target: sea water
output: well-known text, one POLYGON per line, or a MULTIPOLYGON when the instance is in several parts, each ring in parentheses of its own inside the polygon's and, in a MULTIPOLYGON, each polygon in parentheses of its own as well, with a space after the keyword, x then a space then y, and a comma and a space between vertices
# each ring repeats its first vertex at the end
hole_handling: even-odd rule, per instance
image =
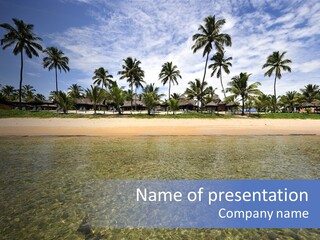
POLYGON ((161 180, 192 179, 320 179, 320 136, 152 136, 130 137, 45 136, 41 137, 0 137, 0 239, 82 239, 91 237, 101 239, 251 239, 320 239, 320 229, 106 229, 90 226, 90 213, 94 208, 94 198, 105 193, 96 186, 106 180, 134 180, 157 179, 161 180))

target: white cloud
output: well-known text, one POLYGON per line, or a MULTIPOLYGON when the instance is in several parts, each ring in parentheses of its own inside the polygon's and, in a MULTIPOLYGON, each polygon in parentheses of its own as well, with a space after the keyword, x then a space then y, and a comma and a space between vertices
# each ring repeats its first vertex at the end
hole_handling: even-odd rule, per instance
MULTIPOLYGON (((287 51, 287 57, 293 60, 293 73, 284 75, 279 86, 278 93, 284 93, 287 89, 286 84, 291 84, 289 77, 293 78, 292 74, 301 72, 306 74, 310 72, 319 71, 319 63, 320 53, 319 44, 320 4, 316 1, 254 1, 168 1, 164 0, 155 2, 151 1, 106 1, 74 0, 89 4, 92 17, 97 20, 96 25, 90 25, 79 28, 71 28, 61 34, 52 34, 52 42, 65 49, 66 54, 70 57, 70 67, 82 71, 88 78, 87 83, 91 85, 91 79, 94 69, 103 66, 118 79, 117 72, 121 69, 122 59, 131 56, 140 60, 145 71, 145 80, 149 83, 154 82, 161 86, 158 77, 162 64, 167 61, 171 61, 179 67, 183 78, 177 86, 173 86, 173 92, 183 92, 187 86, 187 82, 198 78, 202 79, 205 58, 202 58, 202 50, 193 55, 191 48, 193 43, 191 38, 204 18, 210 15, 216 14, 218 18, 225 18, 227 22, 223 30, 232 36, 233 46, 226 49, 226 55, 233 57, 233 65, 230 75, 223 74, 225 86, 232 76, 243 71, 252 73, 252 81, 262 81, 262 90, 268 93, 272 93, 272 79, 263 77, 264 70, 261 69, 268 55, 275 51, 287 51)), ((218 79, 210 78, 210 69, 207 74, 207 81, 217 87, 220 94, 220 87, 218 79)), ((308 83, 309 77, 303 77, 299 82, 301 86, 308 83)), ((166 92, 167 88, 161 88, 166 92)), ((298 78, 302 76, 298 74, 298 78)))

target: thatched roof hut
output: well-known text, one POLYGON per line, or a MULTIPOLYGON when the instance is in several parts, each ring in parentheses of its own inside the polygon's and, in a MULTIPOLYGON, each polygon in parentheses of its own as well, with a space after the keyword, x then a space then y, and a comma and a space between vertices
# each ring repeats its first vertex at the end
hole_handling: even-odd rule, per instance
MULTIPOLYGON (((133 100, 132 104, 132 108, 135 110, 141 111, 139 110, 145 110, 146 108, 145 104, 141 101, 137 99, 138 100, 133 100)), ((123 105, 122 104, 121 108, 126 111, 131 110, 131 101, 125 101, 123 105)))
POLYGON ((187 98, 183 96, 184 97, 180 97, 180 100, 179 98, 178 103, 179 109, 191 110, 195 110, 197 107, 196 101, 193 99, 187 99, 187 98))

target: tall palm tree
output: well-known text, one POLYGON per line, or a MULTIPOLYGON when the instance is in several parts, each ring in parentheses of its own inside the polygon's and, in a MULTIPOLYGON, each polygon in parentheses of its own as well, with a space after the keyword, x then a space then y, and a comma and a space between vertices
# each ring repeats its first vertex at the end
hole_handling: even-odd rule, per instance
POLYGON ((114 77, 110 74, 109 74, 108 70, 107 70, 102 67, 100 67, 94 71, 94 76, 92 78, 95 84, 101 85, 102 88, 105 87, 105 89, 109 88, 110 86, 113 82, 112 78, 114 77))
POLYGON ((281 79, 282 75, 281 74, 281 70, 291 72, 291 68, 286 64, 288 64, 292 62, 290 59, 284 59, 284 54, 285 56, 286 52, 285 50, 281 55, 279 51, 275 52, 272 53, 272 54, 268 56, 266 63, 264 64, 262 68, 269 68, 265 74, 263 75, 270 77, 274 72, 275 77, 274 82, 274 97, 273 112, 277 111, 276 110, 277 99, 276 90, 276 81, 277 79, 281 79))
POLYGON ((232 65, 230 61, 232 60, 232 57, 225 58, 224 53, 225 52, 218 52, 210 59, 214 62, 208 66, 212 69, 211 78, 215 73, 217 78, 220 78, 221 85, 224 96, 226 99, 226 95, 222 80, 222 69, 225 73, 229 74, 230 72, 229 67, 233 66, 232 65))
POLYGON ((235 98, 239 96, 241 97, 242 105, 242 115, 244 115, 245 102, 250 96, 255 95, 257 96, 263 93, 257 88, 262 84, 259 82, 255 82, 249 85, 248 80, 251 74, 243 73, 241 71, 240 75, 234 76, 228 84, 231 87, 227 88, 227 92, 231 92, 232 94, 235 98))
POLYGON ((205 80, 206 72, 210 51, 214 48, 219 52, 224 52, 224 45, 228 46, 232 45, 231 37, 227 34, 221 33, 221 30, 226 21, 224 19, 216 20, 215 16, 209 16, 204 19, 204 25, 200 25, 198 29, 200 32, 193 35, 193 41, 196 41, 192 47, 194 53, 200 49, 204 48, 203 53, 203 57, 206 56, 206 59, 202 84, 205 80))
POLYGON ((202 82, 201 83, 200 79, 195 79, 195 81, 190 81, 188 82, 189 86, 189 88, 187 88, 185 93, 189 99, 195 99, 197 102, 198 108, 198 112, 201 104, 202 105, 204 104, 203 100, 206 94, 207 95, 209 91, 209 88, 205 86, 209 85, 208 84, 206 81, 202 82))
POLYGON ((96 114, 96 108, 97 104, 101 103, 103 100, 105 96, 105 90, 96 85, 94 86, 91 85, 89 89, 88 87, 86 90, 86 97, 88 97, 93 104, 94 110, 94 114, 96 114))
POLYGON ((302 97, 301 95, 302 100, 307 101, 305 102, 311 103, 318 98, 320 93, 320 89, 319 85, 314 84, 309 84, 305 86, 304 89, 299 90, 302 92, 302 97))
POLYGON ((47 55, 43 60, 43 67, 49 69, 49 71, 53 69, 55 70, 56 90, 57 94, 59 92, 58 88, 57 69, 59 69, 61 73, 61 69, 62 70, 65 72, 69 71, 71 69, 68 67, 69 59, 66 55, 65 57, 64 53, 60 50, 59 50, 55 47, 49 47, 44 50, 44 51, 47 55))
POLYGON ((172 65, 174 64, 171 62, 167 62, 163 64, 162 67, 161 71, 159 75, 159 79, 163 84, 164 86, 168 81, 169 83, 169 90, 168 97, 170 100, 171 96, 170 94, 171 86, 171 82, 174 86, 175 82, 178 86, 178 82, 177 78, 182 78, 178 69, 176 65, 172 65))
MULTIPOLYGON (((132 93, 133 93, 133 86, 135 86, 135 90, 136 89, 140 87, 143 87, 142 83, 144 83, 144 79, 143 81, 144 76, 144 72, 139 65, 142 63, 138 60, 131 57, 127 57, 129 58, 123 59, 124 63, 122 66, 122 68, 123 70, 117 73, 121 75, 120 79, 124 79, 126 78, 132 93)), ((133 99, 131 99, 131 112, 133 109, 133 99)))
POLYGON ((26 24, 24 21, 13 18, 14 26, 7 23, 0 24, 0 26, 8 31, 1 40, 1 46, 4 45, 3 50, 15 44, 13 51, 14 55, 20 54, 20 72, 19 95, 19 106, 21 109, 22 93, 23 71, 23 61, 24 63, 23 54, 24 51, 29 59, 33 56, 39 57, 37 50, 42 51, 42 47, 37 41, 43 40, 39 37, 37 37, 33 31, 34 25, 30 24, 26 24))

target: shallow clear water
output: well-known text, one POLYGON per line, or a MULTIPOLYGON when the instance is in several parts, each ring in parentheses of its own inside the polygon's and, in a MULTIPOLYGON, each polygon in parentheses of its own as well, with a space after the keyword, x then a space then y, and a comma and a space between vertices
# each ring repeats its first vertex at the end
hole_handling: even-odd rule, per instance
POLYGON ((320 229, 94 229, 94 235, 86 234, 83 230, 77 231, 80 225, 86 220, 90 223, 89 209, 92 196, 97 196, 97 183, 109 179, 320 179, 320 136, 186 136, 153 136, 122 138, 98 137, 12 137, 0 138, 0 239, 150 239, 320 239, 320 229))

